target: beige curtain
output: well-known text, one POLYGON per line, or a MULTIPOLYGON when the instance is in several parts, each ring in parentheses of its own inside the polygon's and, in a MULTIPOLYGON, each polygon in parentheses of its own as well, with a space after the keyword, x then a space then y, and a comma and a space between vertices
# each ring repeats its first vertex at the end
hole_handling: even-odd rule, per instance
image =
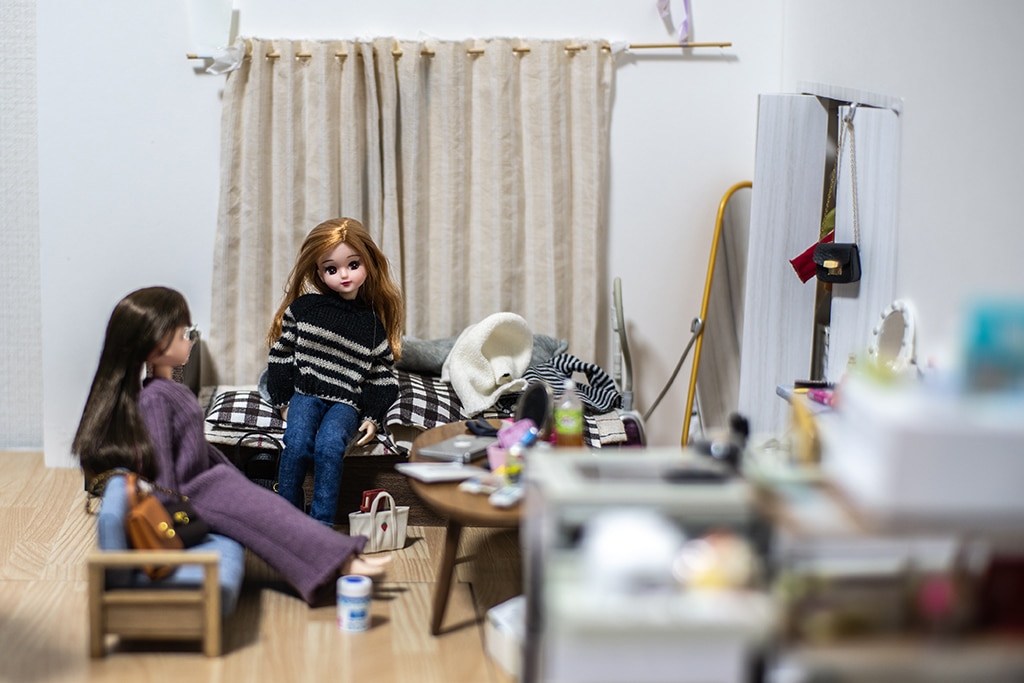
POLYGON ((534 331, 570 339, 570 353, 592 361, 596 346, 602 247, 606 232, 607 164, 613 57, 602 42, 569 40, 405 41, 383 38, 370 41, 289 41, 250 39, 251 55, 227 79, 223 103, 221 193, 215 253, 210 349, 216 382, 234 384, 254 383, 266 362, 265 336, 303 236, 328 217, 351 216, 363 222, 388 256, 407 300, 406 334, 422 338, 447 337, 497 311, 522 314, 534 331))

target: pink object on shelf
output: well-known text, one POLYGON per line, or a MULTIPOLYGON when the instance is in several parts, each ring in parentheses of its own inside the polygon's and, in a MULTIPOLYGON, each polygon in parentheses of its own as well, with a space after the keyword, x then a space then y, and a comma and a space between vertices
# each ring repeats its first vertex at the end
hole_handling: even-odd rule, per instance
POLYGON ((502 448, 508 448, 517 443, 522 443, 527 446, 532 442, 537 433, 536 425, 532 419, 525 418, 505 425, 498 431, 497 437, 499 444, 502 448))
POLYGON ((487 446, 487 452, 489 467, 492 473, 496 472, 502 467, 503 467, 506 461, 508 450, 498 443, 487 446))

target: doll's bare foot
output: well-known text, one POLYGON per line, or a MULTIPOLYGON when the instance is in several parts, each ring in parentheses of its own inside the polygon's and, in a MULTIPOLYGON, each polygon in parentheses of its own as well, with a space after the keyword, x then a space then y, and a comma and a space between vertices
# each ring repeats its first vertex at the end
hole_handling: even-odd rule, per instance
POLYGON ((360 555, 353 555, 341 566, 340 575, 360 575, 372 578, 381 578, 386 572, 388 564, 393 560, 391 555, 375 557, 368 557, 360 555))

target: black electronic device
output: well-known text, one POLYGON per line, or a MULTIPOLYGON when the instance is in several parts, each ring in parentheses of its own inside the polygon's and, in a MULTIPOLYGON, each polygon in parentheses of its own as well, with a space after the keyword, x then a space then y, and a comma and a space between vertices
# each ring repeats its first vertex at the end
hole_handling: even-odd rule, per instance
POLYGON ((726 465, 733 471, 738 471, 742 460, 743 454, 749 435, 749 420, 737 413, 732 413, 729 418, 729 432, 722 437, 696 441, 691 445, 696 451, 726 465))

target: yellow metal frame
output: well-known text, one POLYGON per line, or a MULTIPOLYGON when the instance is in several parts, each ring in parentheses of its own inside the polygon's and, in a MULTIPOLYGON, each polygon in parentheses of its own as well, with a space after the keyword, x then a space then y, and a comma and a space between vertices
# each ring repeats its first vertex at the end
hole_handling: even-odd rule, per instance
POLYGON ((731 197, 739 190, 752 187, 752 181, 743 181, 735 184, 726 191, 719 203, 710 253, 703 297, 699 316, 702 324, 696 340, 690 378, 688 393, 685 407, 681 441, 683 447, 687 446, 696 388, 697 379, 703 343, 703 337, 707 318, 709 299, 720 240, 725 211, 731 197))

